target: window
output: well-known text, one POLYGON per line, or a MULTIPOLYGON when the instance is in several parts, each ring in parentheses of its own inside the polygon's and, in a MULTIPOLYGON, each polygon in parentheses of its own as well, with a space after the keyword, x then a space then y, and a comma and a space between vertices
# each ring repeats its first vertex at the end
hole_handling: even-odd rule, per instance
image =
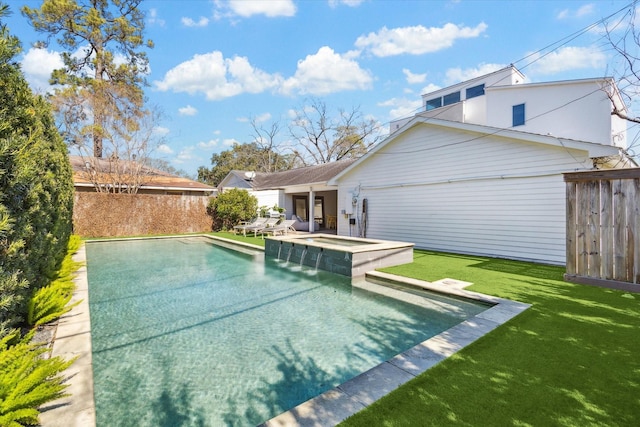
POLYGON ((426 110, 429 111, 438 108, 442 106, 442 98, 440 97, 426 101, 426 110))
POLYGON ((524 125, 525 123, 525 104, 518 104, 520 105, 515 105, 512 107, 513 111, 513 127, 518 126, 524 125))
POLYGON ((443 105, 448 105, 459 102, 460 100, 460 91, 449 94, 443 96, 443 105))
POLYGON ((484 95, 485 93, 484 88, 485 90, 485 86, 486 85, 483 84, 472 87, 466 89, 466 99, 470 99, 476 97, 484 95))

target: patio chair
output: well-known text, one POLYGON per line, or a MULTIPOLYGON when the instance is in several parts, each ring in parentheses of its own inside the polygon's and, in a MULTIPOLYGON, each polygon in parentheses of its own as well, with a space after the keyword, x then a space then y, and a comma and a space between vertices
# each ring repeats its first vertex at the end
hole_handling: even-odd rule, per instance
POLYGON ((254 233, 254 237, 257 237, 257 233, 262 231, 263 229, 276 226, 280 219, 279 217, 272 217, 267 219, 266 220, 266 221, 260 224, 247 226, 245 230, 245 237, 247 231, 251 232, 252 230, 254 233))
POLYGON ((243 234, 246 238, 246 230, 249 228, 253 227, 257 227, 263 224, 267 221, 268 218, 263 218, 259 217, 252 221, 253 222, 241 224, 234 226, 234 234, 236 230, 243 230, 243 234))
POLYGON ((283 220, 281 223, 274 226, 265 228, 260 231, 263 239, 265 234, 273 233, 274 236, 281 232, 285 236, 290 231, 296 231, 293 225, 296 221, 295 219, 292 220, 283 220))

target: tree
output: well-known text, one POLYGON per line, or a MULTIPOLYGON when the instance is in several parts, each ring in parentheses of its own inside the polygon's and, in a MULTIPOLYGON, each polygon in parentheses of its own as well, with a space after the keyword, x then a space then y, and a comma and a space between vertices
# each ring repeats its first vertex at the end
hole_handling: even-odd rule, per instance
POLYGON ((184 170, 175 168, 167 161, 163 159, 153 158, 149 158, 149 165, 150 167, 169 174, 186 178, 193 179, 193 176, 184 170))
POLYGON ((114 138, 110 136, 105 140, 109 142, 109 156, 104 158, 96 157, 86 150, 86 146, 78 146, 78 151, 85 167, 78 172, 80 176, 93 184, 97 192, 108 193, 121 193, 136 194, 147 178, 154 175, 152 154, 157 146, 162 143, 163 138, 155 133, 156 126, 159 121, 160 114, 155 111, 148 111, 138 120, 136 128, 131 130, 126 134, 121 134, 114 138))
MULTIPOLYGON (((82 147, 92 145, 94 157, 101 158, 105 153, 103 143, 106 138, 111 141, 130 138, 130 134, 138 129, 140 121, 148 114, 144 109, 144 97, 142 87, 146 82, 144 77, 148 71, 148 58, 140 49, 145 46, 151 48, 154 43, 144 39, 144 14, 138 7, 142 0, 44 0, 40 8, 23 7, 22 11, 37 31, 47 35, 47 39, 38 45, 45 47, 52 36, 57 36, 57 43, 66 50, 63 54, 64 68, 54 71, 51 82, 58 87, 55 92, 55 108, 60 117, 65 138, 70 144, 82 147)), ((114 150, 107 150, 107 155, 114 155, 114 150)))
POLYGON ((378 134, 379 126, 375 120, 364 118, 358 108, 354 108, 350 111, 339 109, 337 117, 330 117, 326 104, 318 99, 311 99, 310 105, 299 108, 290 127, 290 133, 296 144, 290 148, 295 156, 295 161, 305 165, 322 164, 349 158, 358 158, 367 152, 381 138, 378 134))
MULTIPOLYGON (((640 55, 638 48, 640 45, 640 29, 636 28, 637 16, 636 3, 634 2, 621 18, 615 18, 616 21, 605 23, 605 35, 609 44, 617 55, 618 63, 614 68, 614 77, 618 83, 620 90, 620 94, 629 106, 640 93, 640 55)), ((612 114, 634 123, 640 123, 640 117, 635 117, 629 116, 625 106, 614 102, 612 114)), ((610 98, 614 101, 613 97, 615 94, 608 88, 606 88, 610 98)))
POLYGON ((252 118, 250 122, 253 130, 253 134, 254 142, 261 152, 257 159, 258 165, 258 170, 264 172, 270 172, 289 169, 289 163, 285 157, 276 153, 277 145, 276 140, 281 128, 280 123, 276 121, 272 122, 271 126, 267 128, 259 124, 256 118, 252 118))
POLYGON ((213 155, 211 159, 212 168, 209 169, 203 166, 198 169, 198 180, 214 186, 218 185, 231 170, 243 170, 261 172, 273 172, 291 169, 292 162, 290 156, 284 156, 270 149, 266 149, 260 146, 255 142, 244 144, 235 143, 231 149, 213 155))

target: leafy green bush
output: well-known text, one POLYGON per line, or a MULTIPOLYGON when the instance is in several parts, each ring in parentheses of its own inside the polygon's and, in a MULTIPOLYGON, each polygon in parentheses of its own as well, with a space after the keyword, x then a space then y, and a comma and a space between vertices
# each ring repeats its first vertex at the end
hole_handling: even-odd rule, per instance
MULTIPOLYGON (((23 319, 26 312, 27 296, 55 279, 55 275, 64 256, 72 226, 73 190, 72 172, 65 144, 58 132, 49 105, 44 98, 33 95, 14 57, 21 51, 19 39, 10 35, 6 26, 0 20, 0 337, 23 319)), ((9 9, 0 2, 0 18, 5 17, 9 9)))
POLYGON ((213 227, 215 231, 225 230, 229 230, 242 221, 246 221, 255 217, 258 206, 257 198, 249 194, 246 190, 234 188, 234 189, 227 190, 220 194, 215 198, 211 199, 208 209, 209 214, 213 217, 213 227))
POLYGON ((0 425, 9 427, 40 424, 38 418, 39 414, 38 407, 45 403, 65 396, 64 391, 68 385, 63 384, 64 377, 59 374, 72 364, 76 360, 65 361, 59 357, 46 359, 41 356, 47 349, 31 342, 34 333, 28 334, 14 345, 9 344, 18 340, 19 332, 15 331, 0 340, 0 425))
POLYGON ((82 244, 82 238, 79 236, 74 234, 70 236, 67 247, 67 255, 72 255, 76 253, 80 248, 82 244))
POLYGON ((28 303, 27 318, 27 323, 31 326, 37 326, 45 324, 54 320, 60 317, 77 305, 81 301, 68 305, 73 295, 74 285, 71 281, 56 280, 49 285, 39 289, 35 293, 28 303))
POLYGON ((50 284, 37 290, 29 300, 27 307, 27 324, 30 326, 39 326, 50 322, 60 317, 81 302, 79 301, 71 305, 67 305, 72 298, 75 285, 73 281, 76 272, 81 267, 82 263, 74 261, 72 258, 82 242, 78 236, 74 235, 70 237, 67 254, 62 262, 57 274, 57 279, 50 284))

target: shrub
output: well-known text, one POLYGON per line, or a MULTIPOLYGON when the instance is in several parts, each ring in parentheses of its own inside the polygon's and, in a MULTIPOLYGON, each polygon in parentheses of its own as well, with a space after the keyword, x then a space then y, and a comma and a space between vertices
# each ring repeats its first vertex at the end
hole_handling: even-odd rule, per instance
POLYGON ((75 289, 74 274, 80 267, 82 263, 73 261, 72 256, 78 249, 82 241, 79 237, 74 235, 70 238, 68 247, 67 254, 62 262, 56 278, 52 283, 37 290, 29 300, 27 307, 27 324, 30 326, 37 326, 48 323, 60 317, 81 302, 79 301, 68 306, 68 304, 72 297, 75 289))
POLYGON ((27 323, 31 326, 39 326, 50 322, 60 317, 77 305, 81 301, 68 305, 73 295, 74 286, 73 282, 69 281, 56 280, 49 285, 39 289, 35 293, 29 301, 27 308, 27 323))
MULTIPOLYGON (((27 296, 53 280, 64 256, 72 225, 73 191, 72 173, 65 143, 57 131, 49 105, 43 97, 34 95, 29 88, 14 57, 20 52, 20 44, 17 38, 10 35, 6 26, 0 21, 0 334, 22 321, 26 312, 27 296)), ((0 4, 0 19, 8 9, 0 4)))
POLYGON ((234 189, 227 190, 210 200, 208 211, 213 218, 214 231, 229 230, 240 222, 249 220, 256 216, 257 206, 258 202, 256 197, 249 194, 246 190, 234 188, 234 189))
POLYGON ((35 425, 39 424, 38 418, 39 414, 38 407, 45 403, 65 396, 64 391, 68 385, 63 384, 64 378, 59 374, 70 366, 74 360, 65 361, 59 357, 46 359, 41 356, 47 349, 30 342, 34 333, 28 334, 14 345, 9 345, 18 339, 19 335, 18 330, 0 339, 0 426, 12 426, 35 425))

